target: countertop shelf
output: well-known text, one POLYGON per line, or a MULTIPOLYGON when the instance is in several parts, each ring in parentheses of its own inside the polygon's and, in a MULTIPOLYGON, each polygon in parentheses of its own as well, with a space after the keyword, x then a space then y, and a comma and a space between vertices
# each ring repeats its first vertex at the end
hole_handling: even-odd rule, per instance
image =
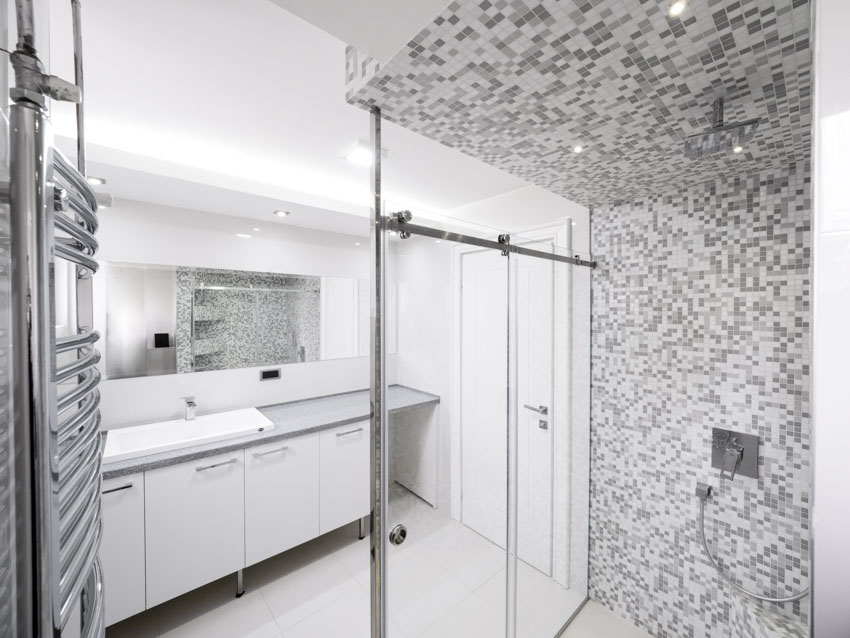
MULTIPOLYGON (((274 429, 245 436, 111 462, 103 463, 104 480, 164 467, 236 450, 312 433, 371 418, 369 390, 357 391, 259 407, 260 411, 276 425, 274 429)), ((399 385, 393 385, 388 388, 387 404, 390 414, 422 407, 436 405, 441 401, 439 396, 399 385)))

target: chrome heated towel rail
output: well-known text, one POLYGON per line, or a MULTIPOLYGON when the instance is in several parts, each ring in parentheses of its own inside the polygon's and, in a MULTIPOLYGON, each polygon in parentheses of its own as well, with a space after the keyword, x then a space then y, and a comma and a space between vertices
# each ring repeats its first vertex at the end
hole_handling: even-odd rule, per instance
POLYGON ((85 638, 104 635, 102 571, 97 560, 101 533, 101 460, 99 372, 96 367, 101 355, 93 348, 99 336, 93 329, 92 278, 97 269, 97 197, 86 179, 81 106, 78 106, 78 168, 51 146, 47 99, 82 102, 82 63, 79 32, 79 2, 72 0, 75 36, 76 85, 44 73, 35 46, 32 0, 16 0, 19 45, 11 56, 16 82, 11 92, 10 125, 11 134, 9 198, 12 240, 14 393, 16 462, 15 470, 17 518, 18 635, 59 637, 73 619, 85 638), (69 335, 57 337, 56 287, 70 287, 68 298, 76 300, 76 315, 69 317, 69 335), (66 281, 57 274, 70 270, 66 281), (70 269, 61 268, 60 261, 69 262, 70 269))

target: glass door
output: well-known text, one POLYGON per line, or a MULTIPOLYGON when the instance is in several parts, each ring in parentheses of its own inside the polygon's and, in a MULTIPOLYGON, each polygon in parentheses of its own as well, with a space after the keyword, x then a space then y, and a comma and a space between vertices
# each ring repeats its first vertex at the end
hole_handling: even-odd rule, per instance
POLYGON ((586 599, 589 438, 589 270, 572 249, 572 220, 519 236, 425 212, 406 212, 403 205, 380 200, 380 161, 376 169, 376 209, 384 213, 374 221, 373 249, 372 474, 373 501, 370 568, 373 637, 556 636, 586 599), (385 315, 386 293, 396 289, 397 347, 392 355, 382 348, 381 317, 385 315))
POLYGON ((515 460, 517 551, 516 582, 517 635, 556 636, 587 598, 588 519, 589 505, 589 268, 564 262, 556 258, 573 257, 587 258, 585 253, 571 250, 573 222, 569 219, 543 229, 513 237, 511 242, 523 252, 511 253, 511 330, 515 335, 515 384, 511 396, 516 407, 516 437, 516 448, 509 456, 515 460))

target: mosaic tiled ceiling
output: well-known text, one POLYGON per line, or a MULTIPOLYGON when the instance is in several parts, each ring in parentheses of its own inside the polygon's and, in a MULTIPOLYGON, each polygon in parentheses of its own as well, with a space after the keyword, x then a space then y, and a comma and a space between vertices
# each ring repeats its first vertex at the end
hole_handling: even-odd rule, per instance
POLYGON ((756 169, 779 168, 803 162, 809 157, 811 73, 808 0, 690 0, 680 18, 668 16, 669 0, 459 0, 452 3, 383 67, 349 46, 346 59, 347 101, 365 107, 380 105, 384 117, 585 205, 620 200, 756 169), (761 118, 757 133, 741 154, 724 152, 694 161, 683 157, 683 139, 711 127, 712 101, 724 96, 727 122, 761 118), (586 149, 578 155, 573 150, 578 144, 586 149))

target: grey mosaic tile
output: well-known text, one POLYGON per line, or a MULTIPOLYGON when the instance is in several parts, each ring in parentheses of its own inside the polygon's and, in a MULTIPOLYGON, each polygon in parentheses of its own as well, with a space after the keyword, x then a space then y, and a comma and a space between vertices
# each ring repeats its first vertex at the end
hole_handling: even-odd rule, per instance
POLYGON ((667 2, 655 0, 477 0, 453 2, 384 66, 348 46, 346 54, 347 100, 365 108, 379 104, 384 117, 582 204, 596 204, 698 183, 715 176, 732 176, 756 166, 763 170, 806 161, 809 157, 811 80, 809 40, 809 3, 804 0, 705 0, 691 2, 680 19, 667 16, 667 2), (727 122, 761 118, 755 137, 741 154, 723 153, 695 161, 682 157, 685 137, 711 128, 712 101, 725 96, 727 122), (580 143, 586 149, 579 156, 571 149, 580 143))
POLYGON ((177 372, 185 372, 239 368, 319 360, 320 352, 320 277, 257 272, 177 267, 177 328, 176 332, 177 372))
MULTIPOLYGON (((706 510, 708 542, 726 570, 748 588, 771 595, 791 595, 808 585, 810 441, 810 178, 807 166, 723 179, 592 210, 592 251, 599 264, 592 276, 591 595, 656 636, 743 636, 741 628, 758 622, 758 608, 741 604, 740 596, 722 583, 703 557, 697 535, 698 504, 693 492, 697 480, 711 483, 717 491, 706 510), (759 479, 722 480, 710 464, 712 426, 741 430, 761 437, 759 479)), ((808 615, 808 600, 763 611, 788 615, 798 629, 808 615)))

